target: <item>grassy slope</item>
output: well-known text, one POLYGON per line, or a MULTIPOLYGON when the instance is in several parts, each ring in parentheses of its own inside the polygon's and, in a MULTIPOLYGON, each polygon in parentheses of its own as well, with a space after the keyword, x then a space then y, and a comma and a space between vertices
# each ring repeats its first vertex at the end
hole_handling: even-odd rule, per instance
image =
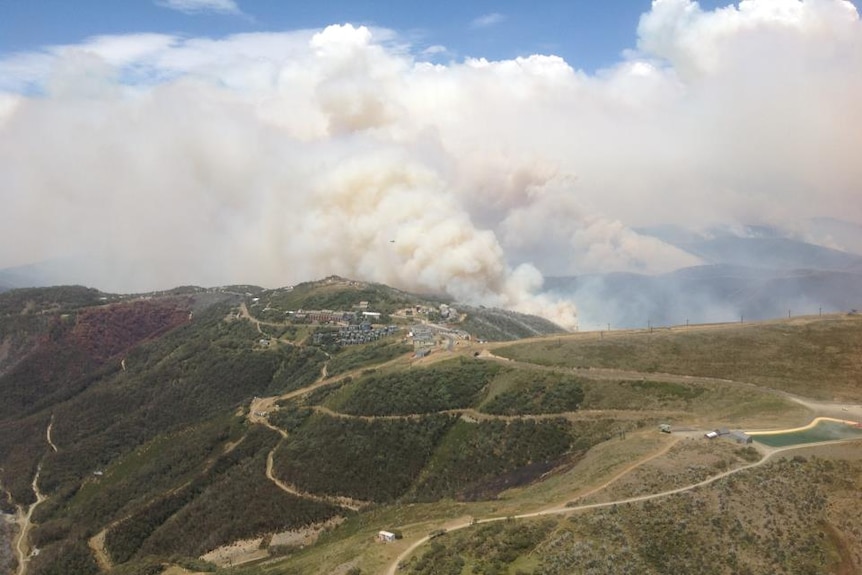
POLYGON ((404 570, 408 575, 478 573, 524 573, 544 575, 624 573, 651 574, 677 573, 740 574, 758 575, 842 572, 862 555, 859 542, 851 542, 840 534, 859 529, 859 520, 843 505, 852 500, 862 484, 862 462, 806 458, 783 459, 752 472, 717 482, 716 486, 655 501, 618 506, 553 520, 510 521, 478 526, 441 538, 410 562, 404 570))
POLYGON ((743 325, 683 328, 664 330, 579 335, 562 339, 557 338, 521 345, 517 344, 494 351, 500 355, 546 365, 573 367, 585 366, 631 370, 647 373, 668 373, 719 378, 753 383, 814 398, 862 400, 862 357, 858 352, 862 344, 862 316, 833 316, 828 318, 743 325))

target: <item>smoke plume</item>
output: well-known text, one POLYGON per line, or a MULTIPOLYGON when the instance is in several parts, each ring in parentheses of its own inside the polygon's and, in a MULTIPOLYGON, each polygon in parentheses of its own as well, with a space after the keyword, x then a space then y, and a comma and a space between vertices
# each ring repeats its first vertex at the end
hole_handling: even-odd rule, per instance
POLYGON ((633 45, 616 66, 593 73, 576 70, 556 55, 536 55, 499 62, 473 58, 436 65, 411 52, 394 32, 343 24, 316 30, 238 35, 214 39, 145 34, 99 37, 0 58, 0 268, 57 258, 74 263, 69 278, 108 290, 135 291, 189 283, 211 285, 239 282, 281 286, 334 273, 420 291, 445 292, 461 300, 541 314, 569 327, 575 326, 574 305, 540 295, 543 276, 621 271, 659 273, 698 263, 697 257, 634 230, 661 223, 699 229, 736 222, 792 227, 806 217, 836 217, 862 222, 862 204, 854 199, 862 180, 856 145, 862 129, 862 25, 851 3, 838 0, 750 0, 709 12, 688 0, 657 0, 642 18, 633 45))

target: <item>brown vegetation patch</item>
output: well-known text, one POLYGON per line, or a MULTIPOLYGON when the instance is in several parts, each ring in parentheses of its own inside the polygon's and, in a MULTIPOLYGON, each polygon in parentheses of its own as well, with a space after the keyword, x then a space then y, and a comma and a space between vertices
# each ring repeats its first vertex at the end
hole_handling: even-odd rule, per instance
POLYGON ((189 313, 189 301, 174 299, 143 300, 87 309, 78 314, 77 320, 71 334, 73 341, 99 363, 141 342, 187 322, 189 313))

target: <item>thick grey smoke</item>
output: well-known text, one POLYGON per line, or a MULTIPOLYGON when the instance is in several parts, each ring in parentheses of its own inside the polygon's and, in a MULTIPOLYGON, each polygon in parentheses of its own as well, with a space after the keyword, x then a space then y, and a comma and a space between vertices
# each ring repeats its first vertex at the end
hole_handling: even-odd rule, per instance
POLYGON ((862 25, 852 4, 837 0, 753 0, 710 12, 687 0, 656 0, 640 22, 636 45, 615 67, 591 75, 573 69, 559 57, 538 55, 498 62, 473 59, 441 65, 420 60, 393 32, 339 24, 322 30, 240 35, 215 40, 148 34, 102 37, 0 59, 0 268, 62 257, 77 261, 76 280, 110 290, 140 290, 186 283, 209 285, 244 281, 277 286, 335 273, 423 291, 444 291, 460 299, 542 314, 573 327, 574 306, 540 296, 542 276, 613 271, 663 272, 698 263, 697 258, 634 229, 663 222, 701 229, 719 222, 763 223, 791 228, 812 215, 862 221, 862 204, 854 199, 862 180, 862 165, 855 156, 862 127, 862 25))

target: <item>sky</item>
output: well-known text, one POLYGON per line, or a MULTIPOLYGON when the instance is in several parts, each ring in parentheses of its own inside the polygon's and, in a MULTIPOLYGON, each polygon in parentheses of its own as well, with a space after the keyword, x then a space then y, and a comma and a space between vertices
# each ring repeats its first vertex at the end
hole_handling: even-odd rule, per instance
MULTIPOLYGON (((143 32, 158 32, 189 37, 219 37, 232 34, 323 28, 328 25, 349 23, 396 31, 418 53, 431 49, 425 57, 439 61, 476 57, 497 60, 540 53, 558 55, 574 67, 591 71, 616 63, 621 52, 634 47, 633 34, 641 14, 650 8, 650 0, 617 0, 613 2, 597 2, 593 0, 544 0, 539 11, 535 2, 478 0, 464 1, 406 2, 371 0, 334 0, 326 2, 303 0, 223 0, 174 2, 145 0, 114 1, 108 0, 2 0, 3 17, 0 21, 0 53, 35 50, 48 45, 76 43, 89 36, 143 32)), ((705 9, 721 5, 718 0, 700 2, 705 9)))
POLYGON ((824 216, 862 224, 862 164, 858 158, 862 119, 862 25, 856 5, 843 0, 633 1, 517 2, 289 2, 238 0, 0 1, 0 269, 47 261, 66 262, 68 278, 110 291, 139 291, 189 284, 253 283, 275 287, 335 274, 544 315, 567 326, 576 323, 576 302, 551 300, 541 292, 544 276, 625 271, 660 273, 700 263, 698 258, 644 232, 652 227, 672 225, 699 231, 767 224, 798 238, 845 250, 834 238, 813 235, 806 222, 824 216))

